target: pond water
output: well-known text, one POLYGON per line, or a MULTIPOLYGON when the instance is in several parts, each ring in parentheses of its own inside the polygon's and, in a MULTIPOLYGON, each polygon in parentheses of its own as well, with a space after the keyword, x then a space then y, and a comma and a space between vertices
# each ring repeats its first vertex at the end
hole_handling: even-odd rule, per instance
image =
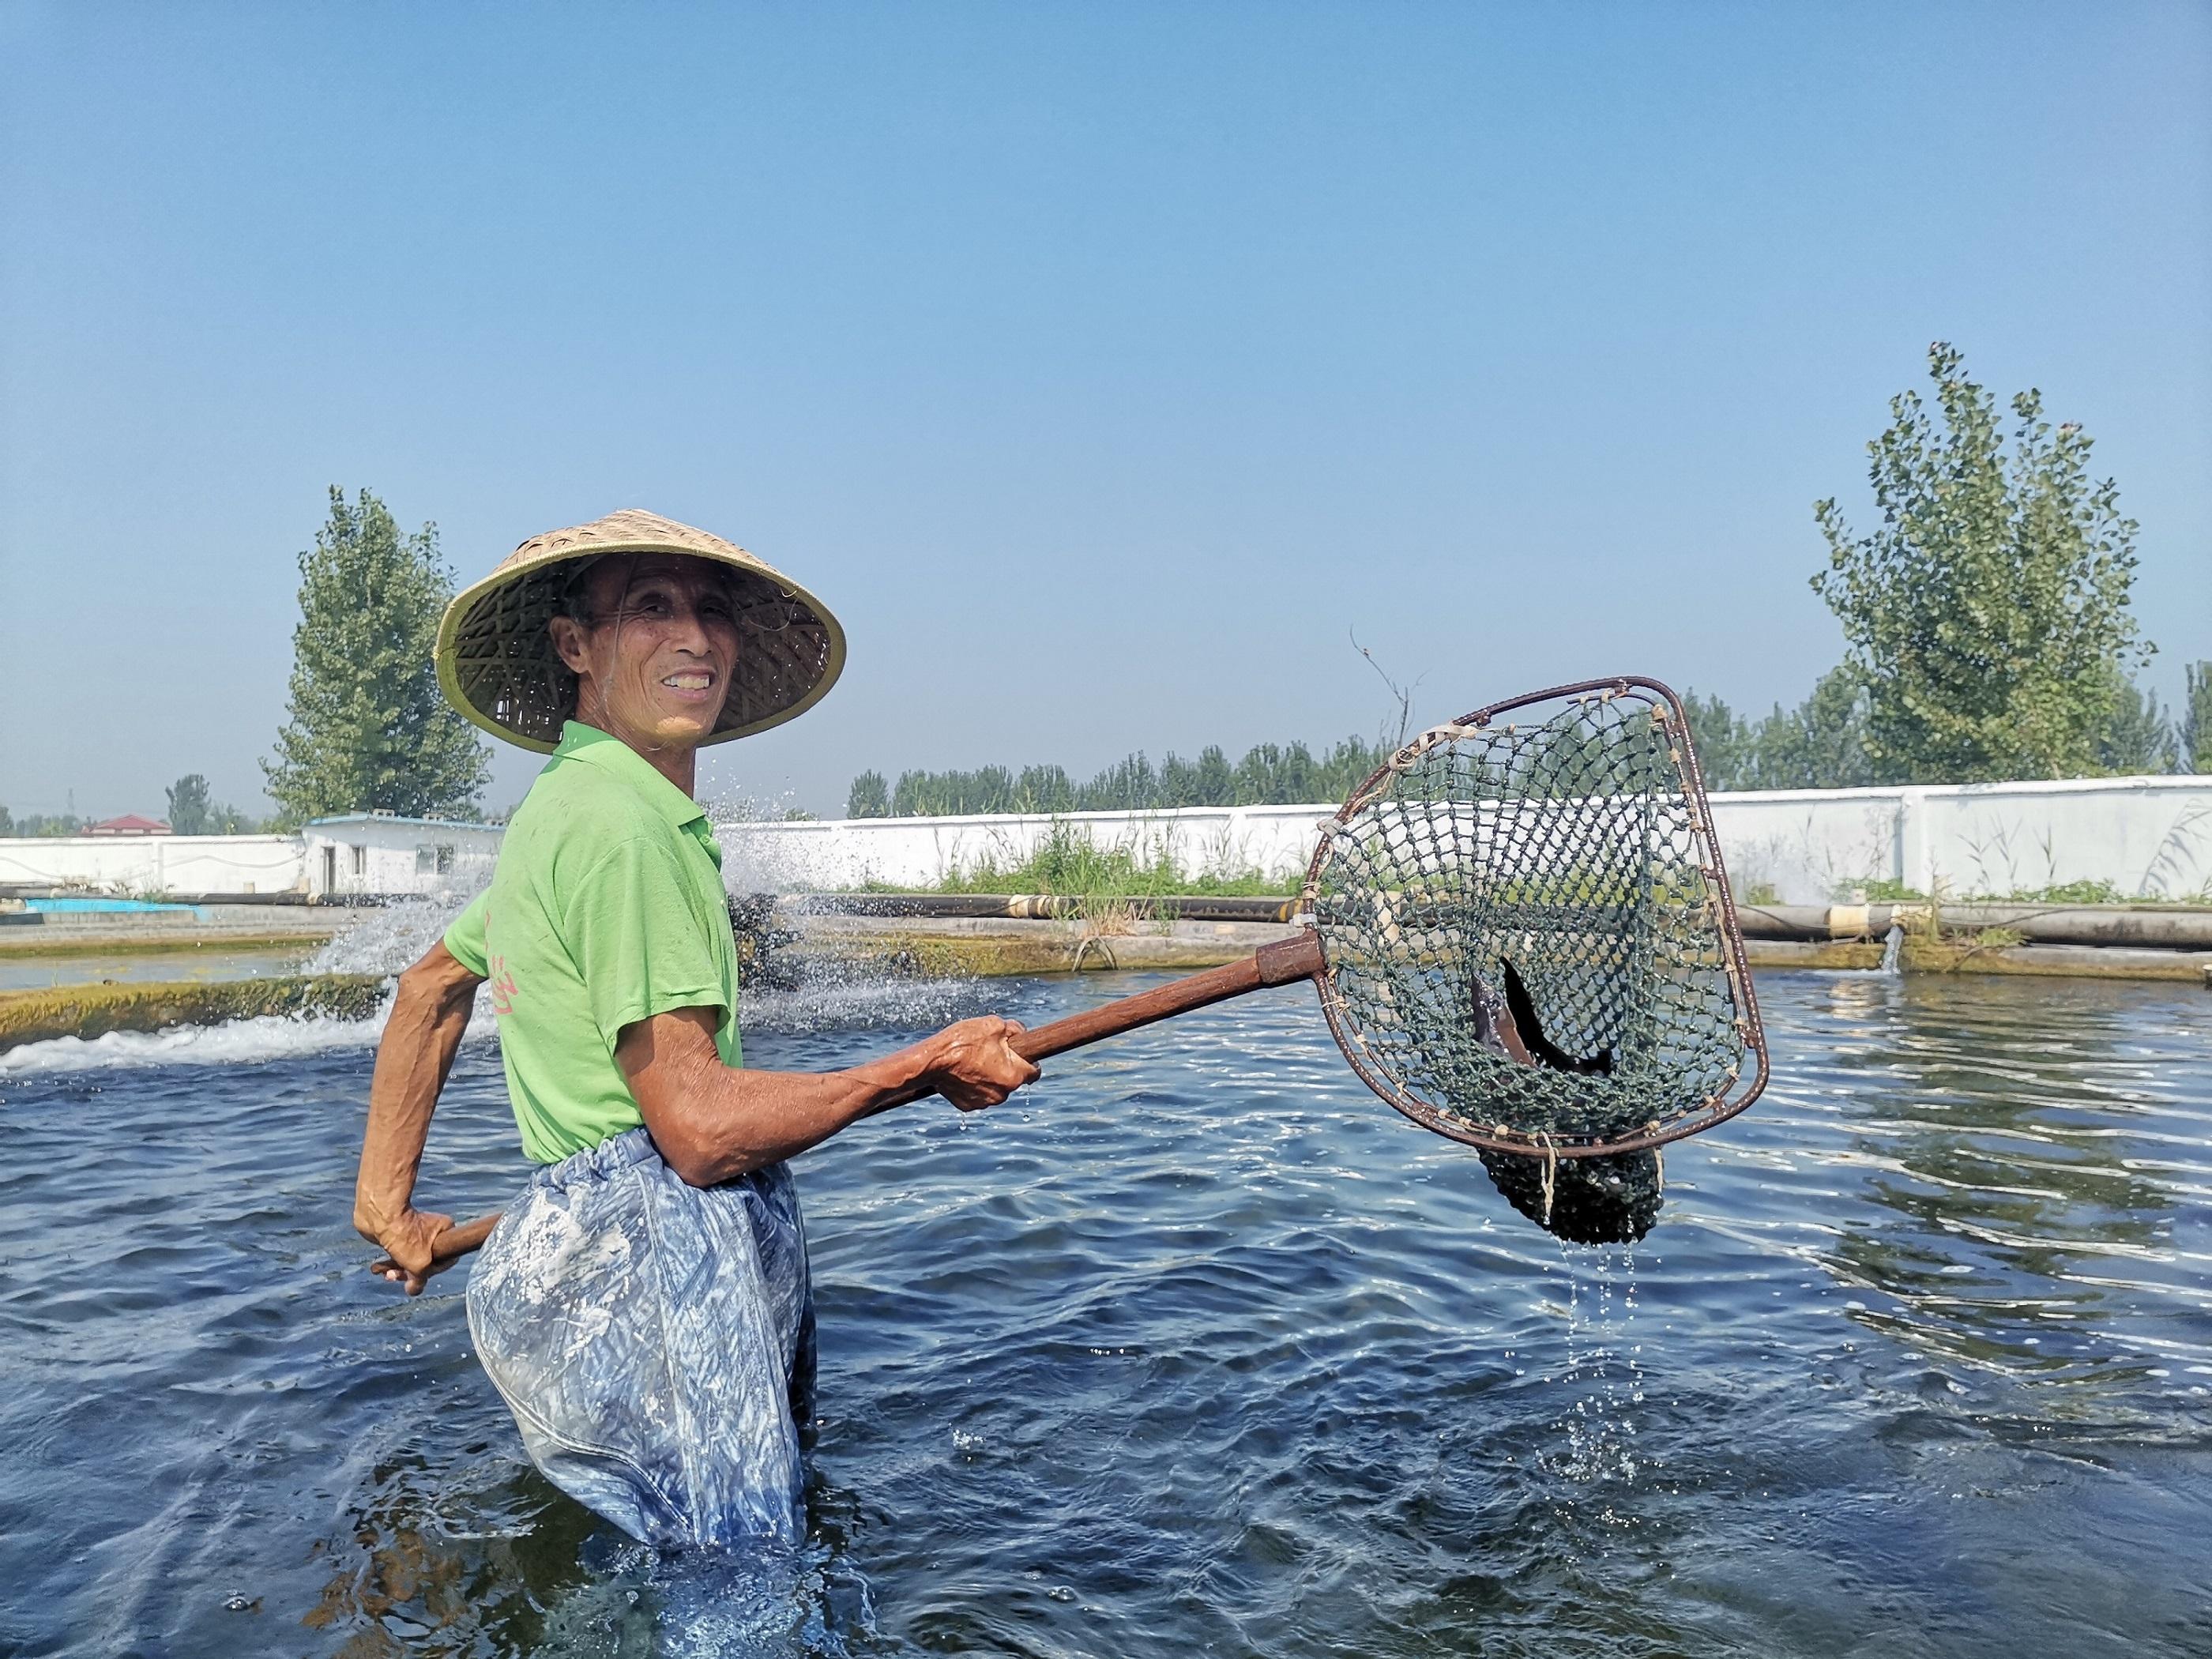
MULTIPOLYGON (((1351 1079, 1303 988, 1283 988, 1067 1059, 1027 1099, 970 1119, 931 1103, 867 1125, 802 1160, 823 1334, 808 1548, 788 1559, 652 1558, 538 1478, 470 1350, 455 1272, 411 1304, 371 1280, 345 1219, 368 1061, 367 1027, 273 1023, 16 1051, 0 1073, 0 1652, 196 1655, 780 1653, 1798 1655, 2212 1652, 2212 999, 2189 988, 1782 974, 1762 980, 1778 1080, 1748 1116, 1668 1152, 1668 1209, 1644 1245, 1607 1252, 1558 1245, 1506 1210, 1471 1154, 1406 1124, 1351 1079)), ((987 1002, 1037 1021, 1153 981, 1093 976, 756 1010, 747 1054, 765 1066, 833 1066, 987 1002)), ((465 1047, 434 1136, 424 1193, 464 1214, 501 1202, 523 1175, 489 1042, 465 1047)))

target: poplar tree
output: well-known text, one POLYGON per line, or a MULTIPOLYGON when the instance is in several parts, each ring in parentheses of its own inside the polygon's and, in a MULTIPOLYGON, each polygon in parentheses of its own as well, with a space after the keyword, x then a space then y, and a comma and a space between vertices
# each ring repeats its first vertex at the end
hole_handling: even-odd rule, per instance
POLYGON ((2147 691, 2123 676, 2117 685, 2113 708, 2097 737, 2096 751, 2100 769, 2115 775, 2162 774, 2179 769, 2176 729, 2154 691, 2147 691))
POLYGON ((2185 697, 2177 733, 2180 766, 2197 774, 2212 774, 2212 659, 2190 663, 2185 670, 2185 697))
POLYGON ((186 836, 207 834, 210 815, 210 801, 208 783, 203 775, 192 774, 181 777, 166 789, 169 820, 173 834, 186 836))
POLYGON ((886 781, 881 774, 872 769, 864 772, 854 780, 848 790, 846 815, 848 819, 888 817, 890 813, 890 797, 886 781))
POLYGON ((335 485, 330 489, 330 515, 311 549, 299 555, 301 621, 295 629, 288 721, 277 735, 275 760, 261 763, 283 823, 289 827, 314 817, 380 809, 404 816, 474 817, 489 767, 489 753, 439 690, 433 655, 437 624, 454 587, 440 555, 434 525, 404 537, 383 502, 364 488, 350 505, 335 485))
POLYGON ((1868 694, 1866 745, 1875 770, 1886 778, 1935 783, 2082 775, 2100 770, 2099 739, 2119 712, 2126 661, 2148 656, 2129 610, 2137 523, 2120 514, 2115 482, 2092 483, 2087 469, 2092 441, 2077 423, 2049 424, 2036 390, 2015 395, 2010 453, 1991 394, 1968 378, 1960 352, 1940 341, 1928 353, 1938 417, 1910 390, 1892 401, 1893 425, 1869 447, 1870 479, 1882 524, 1872 535, 1854 538, 1832 497, 1814 506, 1831 562, 1811 583, 1840 620, 1850 647, 1847 662, 1868 694))
POLYGON ((1717 695, 1702 696, 1693 688, 1685 693, 1682 701, 1698 761, 1707 788, 1716 791, 1741 790, 1758 787, 1754 762, 1755 727, 1717 695))

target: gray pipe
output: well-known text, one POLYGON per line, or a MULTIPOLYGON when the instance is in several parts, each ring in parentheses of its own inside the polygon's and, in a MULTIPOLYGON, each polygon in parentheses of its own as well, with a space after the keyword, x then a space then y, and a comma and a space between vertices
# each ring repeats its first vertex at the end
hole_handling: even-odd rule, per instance
MULTIPOLYGON (((1940 922, 1946 930, 2005 928, 2032 943, 2212 950, 2212 908, 1943 903, 1937 908, 1940 922)), ((804 910, 899 918, 1074 919, 1082 912, 1083 900, 1066 895, 848 894, 809 896, 787 902, 804 910)), ((1778 940, 1882 939, 1893 924, 1912 931, 1928 914, 1924 902, 1852 906, 1739 905, 1740 925, 1747 939, 1778 940)), ((1135 915, 1199 921, 1288 921, 1296 911, 1296 900, 1282 896, 1237 897, 1186 896, 1127 900, 1135 915)))
MULTIPOLYGON (((1945 929, 2003 929, 2016 932, 2028 943, 2124 946, 2187 950, 2212 950, 2212 908, 2048 905, 1989 902, 1942 903, 1936 907, 1936 917, 1945 929)), ((1924 922, 1929 907, 1924 903, 1905 902, 1824 907, 1766 905, 1738 907, 1746 938, 1783 939, 1881 939, 1893 924, 1911 930, 1924 922)))

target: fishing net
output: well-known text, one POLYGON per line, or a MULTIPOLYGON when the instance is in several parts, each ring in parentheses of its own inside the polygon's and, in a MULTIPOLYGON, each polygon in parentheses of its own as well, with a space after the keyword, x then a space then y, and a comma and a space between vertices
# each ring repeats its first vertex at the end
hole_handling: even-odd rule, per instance
POLYGON ((1765 1079, 1763 1039, 1723 867, 1679 702, 1656 682, 1623 679, 1557 689, 1479 711, 1423 734, 1368 780, 1327 825, 1304 893, 1328 964, 1320 985, 1331 1027, 1352 1066, 1376 1093, 1425 1127, 1478 1147, 1507 1198, 1538 1219, 1617 1237, 1639 1237, 1658 1209, 1658 1146, 1721 1121, 1751 1103, 1765 1079))

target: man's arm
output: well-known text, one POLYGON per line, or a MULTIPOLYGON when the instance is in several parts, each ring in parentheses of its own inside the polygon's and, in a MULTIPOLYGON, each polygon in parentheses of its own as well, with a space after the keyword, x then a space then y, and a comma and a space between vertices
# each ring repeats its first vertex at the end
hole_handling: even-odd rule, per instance
POLYGON ((908 1048, 845 1071, 826 1073, 775 1073, 725 1066, 714 1043, 719 1010, 691 1008, 653 1016, 623 1028, 615 1053, 661 1157, 683 1180, 694 1186, 711 1186, 796 1154, 838 1132, 915 1084, 925 1083, 965 1111, 994 1105, 1040 1074, 1008 1046, 1024 1029, 1016 1022, 990 1016, 963 1021, 908 1048))
POLYGON ((375 1270, 415 1295, 442 1265, 431 1257, 431 1242, 452 1222, 449 1216, 415 1210, 411 1200, 433 1112, 461 1042, 481 978, 455 960, 441 941, 400 975, 394 1003, 379 1047, 370 1091, 369 1115, 357 1180, 354 1218, 357 1231, 388 1253, 375 1270))

